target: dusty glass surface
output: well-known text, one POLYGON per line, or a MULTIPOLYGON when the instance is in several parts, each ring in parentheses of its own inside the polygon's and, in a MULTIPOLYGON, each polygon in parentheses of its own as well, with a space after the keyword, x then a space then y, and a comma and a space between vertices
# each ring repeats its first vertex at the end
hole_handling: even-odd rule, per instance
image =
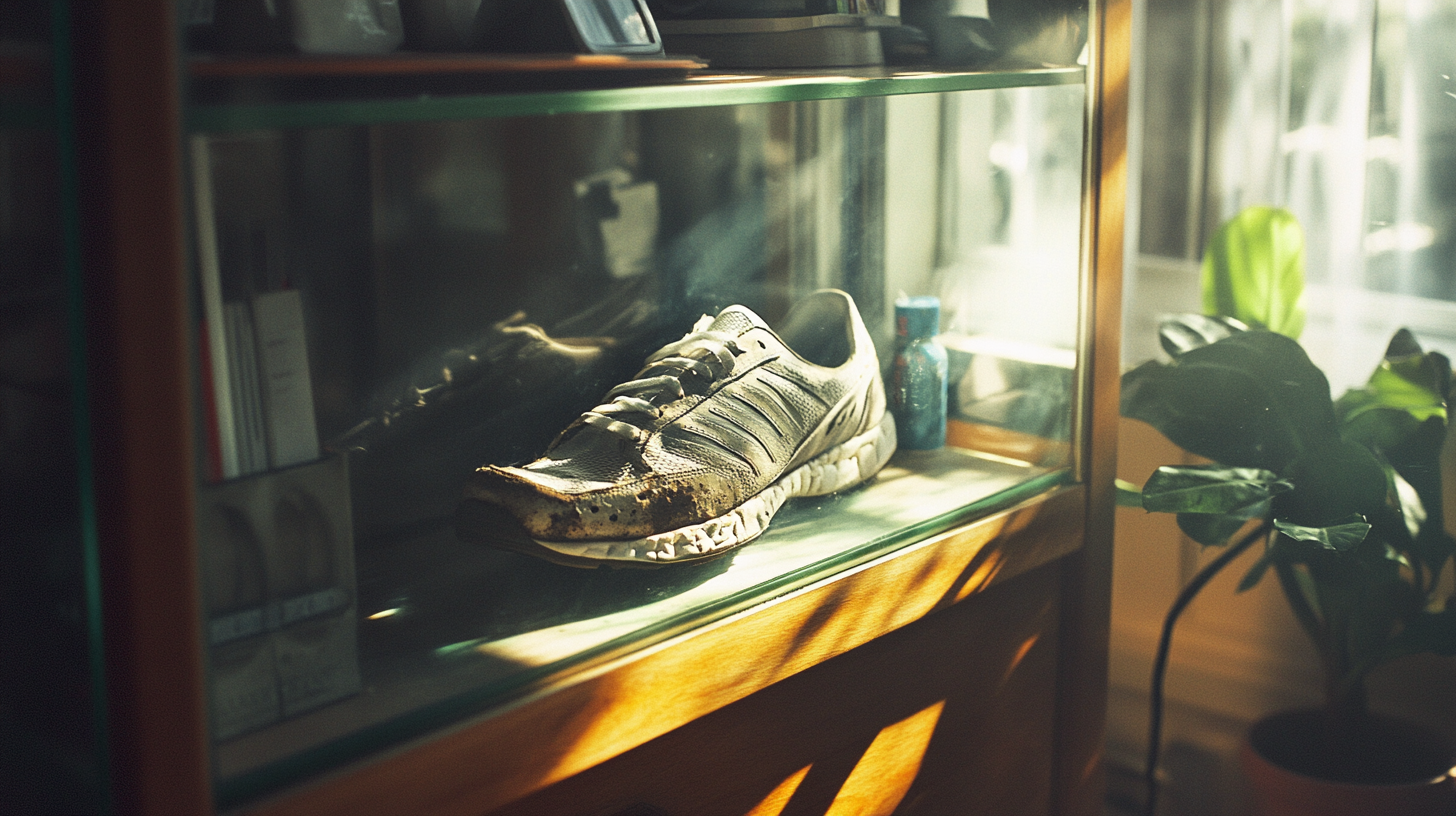
POLYGON ((543 680, 663 639, 1043 491, 1066 479, 1076 361, 1084 89, 1078 84, 865 98, 198 135, 191 142, 203 399, 200 527, 219 793, 231 802, 507 700, 543 680), (900 450, 870 479, 831 495, 790 499, 759 537, 712 559, 640 569, 581 569, 520 552, 520 529, 461 535, 463 490, 477 467, 528 463, 659 348, 690 333, 699 317, 741 304, 774 327, 813 292, 829 286, 852 295, 893 393, 897 298, 930 295, 940 299, 938 342, 947 356, 947 445, 935 450, 900 450))

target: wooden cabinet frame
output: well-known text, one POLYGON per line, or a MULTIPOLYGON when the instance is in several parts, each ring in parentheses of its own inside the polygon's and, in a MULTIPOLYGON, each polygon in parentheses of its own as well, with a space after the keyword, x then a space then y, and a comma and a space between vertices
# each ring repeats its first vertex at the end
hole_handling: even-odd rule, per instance
MULTIPOLYGON (((505 707, 246 808, 258 813, 486 812, 608 759, 777 682, 1028 571, 1049 565, 1060 572, 1059 672, 1050 809, 1060 813, 1094 813, 1101 807, 1100 761, 1105 693, 1123 240, 1130 0, 1093 3, 1089 81, 1093 111, 1084 253, 1093 333, 1082 357, 1084 419, 1077 485, 927 540, 746 611, 561 681, 505 707), (728 661, 747 647, 754 661, 728 661), (696 693, 677 693, 690 678, 696 693)), ((142 813, 206 813, 213 809, 196 570, 191 329, 188 312, 181 86, 174 3, 163 0, 101 0, 70 10, 72 38, 58 52, 57 108, 66 112, 73 92, 75 117, 60 116, 60 135, 76 161, 63 160, 63 183, 76 206, 65 213, 84 290, 92 468, 99 561, 109 783, 115 810, 142 813)))

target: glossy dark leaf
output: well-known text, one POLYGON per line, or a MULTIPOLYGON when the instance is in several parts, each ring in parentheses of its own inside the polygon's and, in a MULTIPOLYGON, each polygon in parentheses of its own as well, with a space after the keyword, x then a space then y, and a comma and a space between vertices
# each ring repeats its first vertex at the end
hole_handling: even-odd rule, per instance
POLYGON ((1224 546, 1249 520, 1235 516, 1200 513, 1180 513, 1175 517, 1179 528, 1190 538, 1204 546, 1224 546))
POLYGON ((1397 568, 1412 569, 1412 564, 1402 551, 1388 545, 1384 549, 1382 557, 1387 562, 1397 568))
POLYGON ((1272 496, 1289 491, 1293 487, 1270 471, 1253 468, 1231 468, 1218 465, 1162 466, 1150 476, 1142 492, 1142 507, 1153 512, 1195 513, 1236 515, 1246 519, 1254 516, 1240 511, 1266 503, 1272 496))
POLYGON ((1296 524, 1313 527, 1327 526, 1354 514, 1370 515, 1376 513, 1385 505, 1389 487, 1386 471, 1378 459, 1365 447, 1334 437, 1323 445, 1311 447, 1308 453, 1289 465, 1284 474, 1297 488, 1293 491, 1275 498, 1275 515, 1296 524))
POLYGON ((1426 524, 1443 527, 1440 457, 1448 429, 1447 402, 1450 396, 1452 374, 1449 360, 1439 353, 1424 353, 1409 331, 1402 329, 1391 340, 1385 357, 1364 388, 1349 391, 1336 405, 1343 436, 1379 451, 1399 479, 1393 481, 1407 520, 1424 516, 1426 524), (1398 481, 1403 479, 1414 492, 1402 488, 1398 481))
POLYGON ((1416 548, 1415 538, 1410 526, 1395 505, 1385 504, 1372 513, 1366 514, 1365 519, 1373 527, 1367 536, 1403 553, 1415 552, 1416 548))
POLYGON ((1321 546, 1313 542, 1296 540, 1280 534, 1277 527, 1271 537, 1267 551, 1273 562, 1284 564, 1292 564, 1306 562, 1314 555, 1325 551, 1321 546))
POLYGON ((1383 449, 1396 446, 1416 433, 1421 424, 1406 411, 1384 407, 1377 404, 1374 397, 1365 391, 1349 391, 1336 402, 1337 413, 1342 417, 1340 431, 1343 438, 1376 449, 1383 449))
POLYGON ((1303 296, 1305 285, 1305 245, 1303 232, 1295 216, 1286 209, 1251 205, 1223 224, 1210 240, 1204 254, 1202 270, 1203 304, 1205 313, 1229 316, 1297 340, 1305 323, 1303 296))
POLYGON ((1280 533, 1296 541, 1308 541, 1316 543, 1325 549, 1341 552, 1346 552, 1354 548, 1364 540, 1371 527, 1368 523, 1357 517, 1335 524, 1322 527, 1309 527, 1275 519, 1274 524, 1280 533))
POLYGON ((1422 354, 1423 350, 1414 336, 1408 329, 1404 328, 1398 330, 1389 343, 1384 357, 1388 358, 1422 354))
POLYGON ((1143 508, 1142 494, 1135 484, 1119 479, 1115 479, 1116 503, 1118 507, 1143 508))
POLYGON ((1304 451, 1329 445, 1338 438, 1327 380, 1296 342, 1280 335, 1251 330, 1190 351, 1167 364, 1149 362, 1123 375, 1122 414, 1151 424, 1183 449, 1229 466, 1261 468, 1279 473, 1304 451))
POLYGON ((1435 383, 1439 376, 1434 370, 1445 358, 1438 354, 1415 356, 1393 360, 1388 359, 1373 373, 1367 388, 1376 398, 1380 406, 1405 411, 1421 423, 1432 416, 1446 416, 1444 394, 1438 392, 1435 383))
POLYGON ((1377 447, 1394 473, 1391 480, 1403 515, 1411 530, 1418 556, 1430 568, 1438 568, 1450 557, 1449 538, 1444 532, 1443 491, 1440 456, 1450 429, 1447 409, 1452 381, 1449 359, 1436 353, 1426 354, 1404 328, 1392 340, 1385 360, 1365 388, 1347 395, 1347 408, 1359 399, 1383 399, 1382 407, 1361 412, 1350 409, 1351 418, 1341 433, 1377 447))
POLYGON ((1400 444, 1420 426, 1433 418, 1439 419, 1443 425, 1447 420, 1447 399, 1451 381, 1450 362, 1440 353, 1423 353, 1409 330, 1401 329, 1391 341, 1385 357, 1364 387, 1350 390, 1336 402, 1336 413, 1340 419, 1342 436, 1368 445, 1383 448, 1400 444))
POLYGON ((1420 534, 1422 528, 1426 526, 1430 516, 1423 498, 1413 485, 1398 472, 1388 474, 1396 499, 1394 514, 1398 516, 1399 525, 1412 541, 1420 534))
POLYGON ((1456 538, 1437 525, 1427 523, 1415 540, 1415 552, 1422 562, 1435 572, 1456 554, 1456 538))
MULTIPOLYGON (((1366 536, 1365 540, 1352 551, 1338 555, 1342 558, 1352 558, 1363 565, 1357 581, 1364 587, 1360 590, 1364 603, 1371 604, 1383 593, 1388 595, 1393 592, 1400 595, 1415 591, 1407 579, 1412 563, 1404 552, 1379 537, 1379 527, 1374 527, 1366 536), (1377 591, 1376 586, 1383 587, 1377 591)), ((1400 614, 1406 599, 1402 596, 1393 608, 1385 611, 1380 617, 1388 617, 1400 614)), ((1422 603, 1415 600, 1414 605, 1418 606, 1422 603)))
POLYGON ((1385 360, 1394 362, 1397 368, 1403 367, 1399 361, 1405 360, 1406 364, 1420 368, 1425 372, 1419 375, 1406 375, 1411 379, 1434 391, 1448 401, 1452 395, 1453 373, 1449 359, 1437 352, 1425 352, 1408 329, 1402 328, 1393 335, 1384 356, 1385 360))
POLYGON ((1427 515, 1427 524, 1440 528, 1444 526, 1443 505, 1443 487, 1441 454, 1446 442, 1449 426, 1442 420, 1434 417, 1427 420, 1401 443, 1380 450, 1394 471, 1409 484, 1419 498, 1427 515))
POLYGON ((1161 347, 1172 357, 1178 357, 1190 350, 1211 344, 1239 332, 1247 331, 1249 327, 1237 319, 1220 315, 1212 316, 1194 313, 1182 313, 1164 320, 1160 323, 1159 336, 1161 347))

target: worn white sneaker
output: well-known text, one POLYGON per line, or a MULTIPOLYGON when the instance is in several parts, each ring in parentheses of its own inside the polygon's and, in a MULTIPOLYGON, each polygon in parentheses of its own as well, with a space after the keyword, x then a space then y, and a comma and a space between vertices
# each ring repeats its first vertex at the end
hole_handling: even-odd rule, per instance
POLYGON ((876 474, 896 449, 895 427, 886 402, 874 347, 850 295, 837 290, 821 290, 808 297, 791 312, 778 334, 744 306, 729 306, 715 318, 704 315, 686 336, 652 354, 635 378, 610 390, 601 404, 574 421, 539 459, 522 467, 483 466, 472 475, 457 526, 464 537, 491 543, 500 536, 489 520, 503 510, 520 522, 543 558, 578 565, 656 565, 713 558, 758 537, 788 497, 824 495, 856 485, 876 474))

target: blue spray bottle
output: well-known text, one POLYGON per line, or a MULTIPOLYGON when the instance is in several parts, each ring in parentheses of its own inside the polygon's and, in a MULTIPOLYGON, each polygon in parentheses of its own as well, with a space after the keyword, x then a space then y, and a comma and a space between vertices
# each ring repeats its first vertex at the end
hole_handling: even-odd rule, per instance
POLYGON ((899 299, 895 304, 896 349, 891 375, 890 402, 896 421, 899 448, 910 450, 932 450, 944 447, 946 435, 948 366, 946 350, 932 339, 939 333, 940 304, 937 297, 923 296, 899 299))

